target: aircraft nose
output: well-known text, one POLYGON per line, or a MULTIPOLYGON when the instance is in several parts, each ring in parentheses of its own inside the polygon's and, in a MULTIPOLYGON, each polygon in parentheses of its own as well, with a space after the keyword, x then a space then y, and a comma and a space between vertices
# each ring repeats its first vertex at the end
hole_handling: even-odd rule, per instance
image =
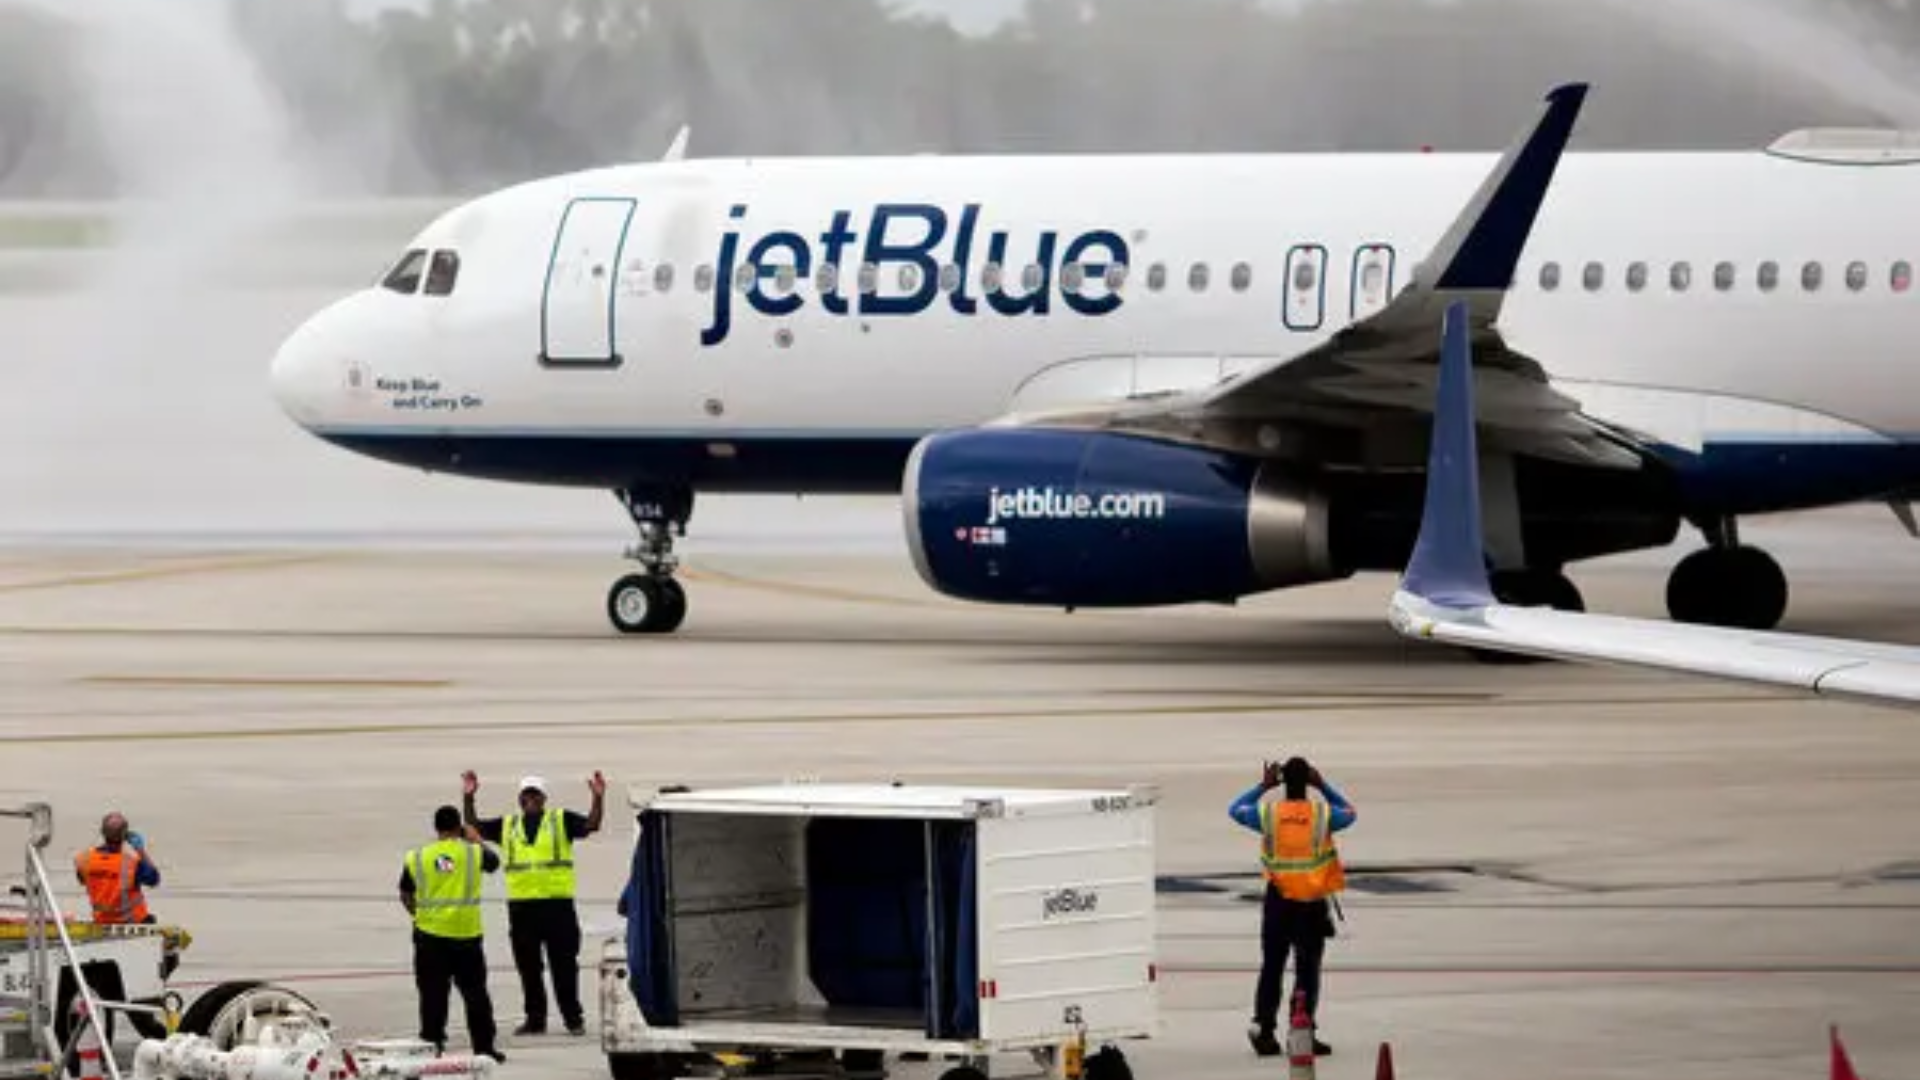
POLYGON ((303 322, 281 345, 270 363, 269 382, 272 395, 282 412, 302 427, 310 429, 323 420, 328 403, 342 388, 340 373, 344 363, 331 328, 338 321, 334 309, 327 309, 303 322))

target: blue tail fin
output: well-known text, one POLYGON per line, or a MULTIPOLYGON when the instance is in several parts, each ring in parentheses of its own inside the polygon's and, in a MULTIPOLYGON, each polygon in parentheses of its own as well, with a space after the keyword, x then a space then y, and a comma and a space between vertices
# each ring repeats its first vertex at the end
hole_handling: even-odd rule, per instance
POLYGON ((1476 608, 1493 603, 1484 559, 1468 313, 1465 301, 1454 301, 1445 311, 1437 393, 1423 512, 1418 537, 1401 583, 1404 590, 1433 604, 1451 608, 1476 608))

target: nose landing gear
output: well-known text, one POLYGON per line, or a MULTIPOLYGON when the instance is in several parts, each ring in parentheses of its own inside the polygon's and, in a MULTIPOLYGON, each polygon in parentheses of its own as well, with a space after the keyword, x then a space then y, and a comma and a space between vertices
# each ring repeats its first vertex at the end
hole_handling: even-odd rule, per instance
POLYGON ((685 591, 674 575, 679 563, 672 549, 675 535, 684 536, 694 497, 690 491, 640 492, 624 489, 614 492, 639 531, 639 541, 624 554, 641 565, 642 572, 624 576, 613 585, 607 597, 607 613, 614 627, 625 634, 662 634, 675 632, 686 618, 688 603, 685 591))

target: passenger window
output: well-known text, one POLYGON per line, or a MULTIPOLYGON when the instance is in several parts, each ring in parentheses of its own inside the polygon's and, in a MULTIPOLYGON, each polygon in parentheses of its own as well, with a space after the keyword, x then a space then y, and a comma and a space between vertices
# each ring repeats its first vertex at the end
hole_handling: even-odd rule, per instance
POLYGON ((1777 263, 1770 260, 1761 263, 1758 268, 1756 278, 1757 285, 1763 292, 1771 292, 1777 287, 1779 269, 1777 263))
POLYGON ((1166 284, 1167 272, 1165 265, 1161 263, 1155 263, 1150 267, 1148 275, 1148 287, 1151 291, 1158 292, 1162 290, 1166 284))
POLYGON ((1128 276, 1128 266, 1124 263, 1114 263, 1109 267, 1105 276, 1106 285, 1110 291, 1117 292, 1123 288, 1128 276))
POLYGON ((1296 290, 1303 292, 1313 289, 1316 283, 1316 272, 1314 263, 1304 259, 1296 264, 1293 276, 1293 285, 1296 290))
POLYGON ((656 291, 663 294, 671 291, 674 281, 674 269, 672 265, 664 263, 656 267, 654 275, 654 286, 656 291))
POLYGON ((823 295, 830 295, 837 289, 839 269, 838 264, 831 262, 823 262, 816 273, 816 290, 823 295))
POLYGON ((1061 274, 1061 283, 1063 291, 1070 292, 1076 292, 1083 286, 1085 275, 1083 267, 1077 263, 1070 263, 1063 267, 1061 274))
POLYGON ((909 263, 901 266, 898 275, 898 282, 902 291, 910 293, 916 291, 919 287, 919 270, 916 265, 909 263))
POLYGON ((426 262, 426 253, 424 249, 414 249, 408 251, 382 280, 381 287, 405 295, 413 295, 419 290, 426 262))
POLYGON ((940 287, 942 291, 952 293, 958 290, 962 282, 962 269, 958 264, 948 263, 942 269, 940 275, 940 287))
POLYGON ((1583 274, 1583 285, 1588 292, 1597 291, 1604 286, 1604 268, 1600 262, 1589 262, 1585 267, 1583 274))
POLYGON ((1029 294, 1037 291, 1043 286, 1043 268, 1038 264, 1029 264, 1023 269, 1022 280, 1023 289, 1029 294))
POLYGON ((424 290, 425 295, 442 296, 450 296, 456 285, 459 273, 460 261, 457 253, 447 250, 440 250, 433 253, 430 266, 426 278, 424 290))
POLYGON ((1208 265, 1204 263, 1196 263, 1191 266, 1189 274, 1189 288, 1195 292, 1204 292, 1208 286, 1210 273, 1208 265))
POLYGON ((1714 284, 1716 289, 1723 292, 1731 289, 1735 283, 1736 273, 1733 264, 1729 262, 1721 262, 1716 265, 1714 273, 1714 284))
POLYGON ((858 289, 864 295, 873 295, 877 290, 877 282, 878 268, 876 264, 870 263, 863 263, 858 272, 858 289))
POLYGON ((1629 265, 1626 275, 1626 284, 1631 291, 1638 292, 1644 289, 1648 279, 1648 266, 1645 262, 1636 261, 1629 265))
POLYGON ((1911 285, 1911 264, 1904 260, 1893 262, 1890 273, 1890 286, 1893 291, 1899 293, 1907 291, 1911 285))
POLYGON ((703 264, 696 268, 695 279, 695 290, 702 293, 710 292, 714 284, 715 272, 712 266, 708 264, 703 264))
POLYGON ((1231 273, 1231 285, 1235 292, 1244 292, 1250 287, 1252 276, 1251 266, 1243 262, 1235 265, 1231 273))
POLYGON ((1815 261, 1810 261, 1804 264, 1801 277, 1803 288, 1807 291, 1817 291, 1821 285, 1822 277, 1822 269, 1821 264, 1815 261))
POLYGON ((1858 291, 1864 288, 1867 282, 1868 272, 1864 262, 1855 261, 1849 264, 1846 271, 1846 282, 1849 289, 1853 291, 1858 291))
POLYGON ((1553 291, 1558 287, 1560 280, 1560 268, 1558 262, 1547 262, 1541 266, 1539 278, 1540 287, 1545 291, 1553 291))
POLYGON ((751 290, 758 279, 759 273, 758 267, 749 263, 739 267, 735 274, 734 283, 738 292, 745 293, 751 290))
POLYGON ((981 275, 983 289, 990 292, 1000 290, 1003 278, 1002 269, 999 263, 990 261, 983 266, 981 275))
POLYGON ((1673 264, 1670 270, 1670 287, 1677 292, 1684 292, 1690 287, 1691 277, 1691 271, 1690 264, 1686 262, 1678 262, 1673 264))
POLYGON ((777 294, 784 296, 793 290, 797 282, 797 271, 795 266, 790 264, 783 264, 777 267, 775 275, 775 282, 777 294))

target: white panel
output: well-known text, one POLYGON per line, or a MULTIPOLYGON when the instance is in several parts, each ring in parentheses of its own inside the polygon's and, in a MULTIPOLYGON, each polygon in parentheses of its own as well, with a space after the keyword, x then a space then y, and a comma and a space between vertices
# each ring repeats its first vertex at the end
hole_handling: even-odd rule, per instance
POLYGON ((551 363, 607 363, 615 358, 613 306, 619 256, 635 203, 630 199, 575 200, 564 214, 549 270, 545 294, 543 359, 551 363))

